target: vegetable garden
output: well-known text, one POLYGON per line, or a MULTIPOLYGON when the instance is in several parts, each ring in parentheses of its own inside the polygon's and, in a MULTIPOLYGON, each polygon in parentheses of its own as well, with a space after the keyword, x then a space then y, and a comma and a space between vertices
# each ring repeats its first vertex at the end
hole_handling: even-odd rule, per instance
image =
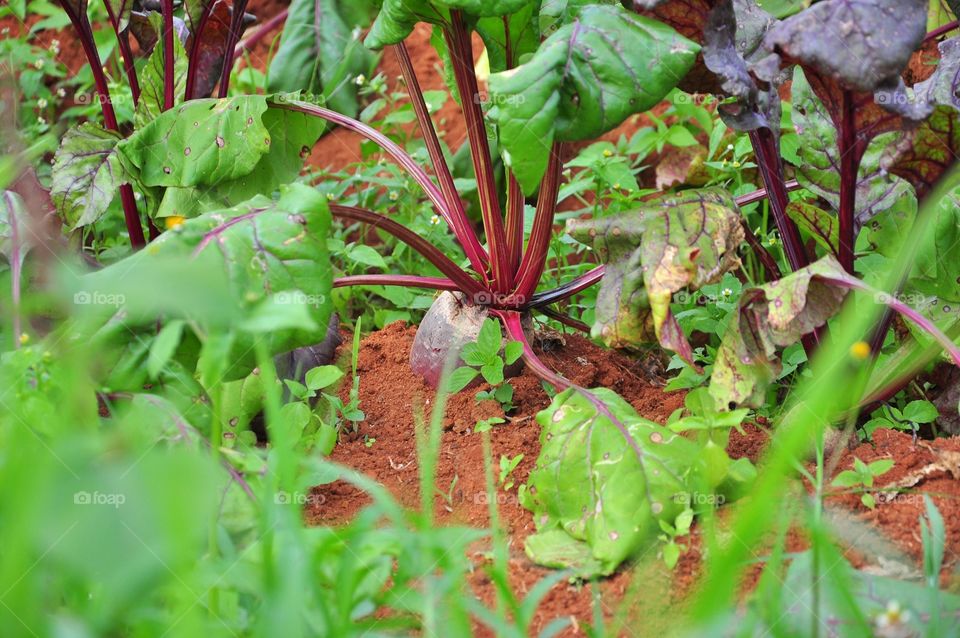
POLYGON ((960 636, 960 241, 960 2, 937 0, 7 0, 0 10, 0 630, 2 636, 960 636))

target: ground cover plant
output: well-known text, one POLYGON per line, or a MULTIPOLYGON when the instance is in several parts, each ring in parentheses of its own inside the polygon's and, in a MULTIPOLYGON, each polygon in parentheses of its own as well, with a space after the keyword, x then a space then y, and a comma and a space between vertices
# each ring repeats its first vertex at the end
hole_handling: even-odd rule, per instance
POLYGON ((960 452, 957 237, 957 6, 924 0, 706 0, 542 1, 390 0, 375 2, 87 2, 31 0, 3 6, 0 243, 4 257, 0 415, 1 623, 5 635, 908 635, 954 635, 960 626, 956 581, 960 452), (57 46, 36 44, 55 29, 57 46))

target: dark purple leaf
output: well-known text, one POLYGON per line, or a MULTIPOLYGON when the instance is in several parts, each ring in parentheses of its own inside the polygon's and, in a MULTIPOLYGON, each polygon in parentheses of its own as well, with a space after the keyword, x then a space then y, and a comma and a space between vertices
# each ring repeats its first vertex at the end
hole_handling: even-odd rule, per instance
POLYGON ((206 19, 199 43, 193 42, 193 34, 187 48, 192 51, 190 63, 196 80, 187 99, 210 97, 220 77, 228 46, 232 14, 231 6, 224 0, 215 0, 206 19))

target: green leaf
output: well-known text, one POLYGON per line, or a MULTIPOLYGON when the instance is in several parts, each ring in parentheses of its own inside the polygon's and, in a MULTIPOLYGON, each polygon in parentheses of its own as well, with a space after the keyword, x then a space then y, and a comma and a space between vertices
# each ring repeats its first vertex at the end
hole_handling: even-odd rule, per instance
POLYGON ((94 223, 100 219, 116 195, 120 186, 127 181, 116 150, 121 139, 118 133, 105 130, 94 124, 85 122, 67 132, 56 154, 52 171, 51 197, 59 215, 72 229, 94 223))
POLYGON ((835 252, 838 248, 838 218, 830 214, 813 204, 800 201, 793 201, 788 205, 787 214, 798 226, 804 232, 815 240, 821 247, 830 252, 835 252))
POLYGON ((875 499, 873 495, 868 493, 866 493, 861 496, 861 501, 864 505, 870 509, 874 509, 876 507, 876 503, 875 499))
POLYGON ((536 2, 528 2, 527 4, 507 17, 491 17, 479 19, 476 24, 476 29, 485 44, 491 72, 495 73, 504 71, 517 65, 526 56, 535 52, 540 44, 540 35, 537 23, 538 6, 536 2), (507 51, 511 53, 511 59, 507 60, 507 51))
POLYGON ((497 357, 493 362, 483 365, 480 371, 485 381, 491 385, 496 386, 504 381, 504 368, 503 361, 497 357))
POLYGON ((732 315, 718 352, 709 389, 720 409, 726 409, 729 405, 759 407, 763 404, 766 387, 778 374, 781 366, 777 354, 777 349, 797 342, 805 334, 822 325, 837 312, 846 296, 846 290, 825 282, 823 278, 844 279, 848 276, 833 256, 828 256, 773 283, 743 291, 736 311, 732 315))
POLYGON ((372 49, 380 49, 387 45, 399 43, 409 35, 418 22, 427 22, 433 24, 450 24, 449 10, 454 9, 462 10, 468 17, 487 17, 508 15, 532 3, 531 0, 384 0, 383 5, 366 38, 365 44, 372 49))
POLYGON ((147 370, 150 377, 155 379, 173 356, 181 340, 185 322, 178 320, 167 322, 161 330, 151 346, 147 362, 147 370))
POLYGON ((892 459, 883 459, 874 461, 867 465, 867 470, 872 476, 877 477, 882 475, 891 470, 896 462, 892 459))
POLYGON ((593 138, 617 126, 630 115, 650 108, 662 99, 683 77, 695 60, 700 47, 657 21, 642 17, 615 6, 591 5, 583 9, 575 21, 562 27, 545 41, 530 60, 516 68, 490 76, 489 83, 493 108, 489 115, 498 123, 504 163, 513 170, 526 195, 534 192, 545 171, 552 144, 556 141, 572 141, 593 138))
POLYGON ((593 220, 569 219, 566 229, 574 238, 593 247, 606 268, 596 303, 596 314, 592 335, 611 347, 630 348, 655 340, 665 347, 675 351, 685 360, 692 362, 692 350, 670 310, 673 294, 685 288, 693 289, 720 281, 723 274, 739 266, 737 253, 743 234, 739 219, 740 214, 732 195, 721 189, 687 190, 677 195, 663 196, 645 203, 638 210, 593 220))
MULTIPOLYGON (((143 69, 138 75, 141 88, 141 95, 134 112, 134 124, 136 129, 142 129, 164 112, 165 70, 166 65, 164 47, 160 45, 154 47, 143 69)), ((186 88, 186 81, 188 69, 188 60, 187 55, 178 37, 174 37, 174 106, 183 102, 186 88)))
POLYGON ((246 319, 239 324, 240 329, 251 334, 259 335, 272 333, 285 330, 296 330, 312 332, 319 332, 319 326, 314 322, 306 299, 307 295, 296 289, 295 291, 286 291, 272 295, 256 304, 246 319))
POLYGON ((306 385, 312 390, 320 390, 331 386, 338 382, 344 375, 343 370, 333 365, 327 365, 314 368, 308 371, 305 377, 306 385))
POLYGON ((831 484, 836 487, 850 487, 862 484, 862 479, 860 474, 853 471, 847 470, 839 473, 833 480, 831 484))
POLYGON ((378 268, 385 269, 388 267, 382 256, 373 247, 361 244, 351 248, 347 254, 348 258, 362 264, 378 268))
POLYGON ((907 420, 912 422, 921 424, 930 423, 936 420, 939 415, 937 408, 931 402, 923 400, 915 400, 907 404, 903 410, 903 417, 907 420))
MULTIPOLYGON (((673 522, 686 508, 683 504, 691 489, 689 481, 699 473, 699 446, 694 442, 638 416, 632 407, 614 392, 604 388, 590 390, 604 406, 603 412, 580 391, 572 388, 557 395, 549 408, 536 415, 541 427, 541 453, 531 474, 521 503, 534 514, 538 532, 526 540, 526 550, 531 559, 540 564, 571 567, 582 577, 611 573, 623 561, 641 551, 653 541, 659 529, 658 521, 673 522)), ((700 489, 711 489, 702 481, 696 481, 700 489)))
POLYGON ((260 160, 269 150, 272 139, 262 120, 267 108, 266 97, 251 95, 220 100, 212 99, 191 100, 165 112, 119 144, 118 148, 124 159, 139 171, 140 181, 146 186, 168 186, 183 187, 207 185, 214 186, 223 181, 236 179, 249 175, 260 160))
POLYGON ((679 545, 672 540, 663 546, 663 556, 664 562, 669 569, 673 569, 676 565, 679 559, 681 551, 679 545))
POLYGON ((342 0, 294 0, 291 4, 277 51, 268 69, 268 91, 273 93, 300 91, 322 94, 328 108, 354 117, 358 109, 358 88, 355 82, 357 76, 369 73, 376 59, 354 35, 355 28, 369 24, 370 4, 360 3, 360 15, 342 11, 342 0))
POLYGON ((510 365, 517 361, 522 355, 524 351, 523 343, 516 341, 512 341, 507 343, 504 349, 504 362, 508 365, 510 365))
POLYGON ((456 393, 461 391, 468 385, 478 376, 479 372, 473 368, 462 366, 453 371, 450 375, 448 382, 448 391, 451 393, 456 393))
POLYGON ((489 357, 498 355, 501 347, 502 339, 502 333, 499 321, 489 318, 484 321, 479 332, 476 342, 479 351, 489 357))

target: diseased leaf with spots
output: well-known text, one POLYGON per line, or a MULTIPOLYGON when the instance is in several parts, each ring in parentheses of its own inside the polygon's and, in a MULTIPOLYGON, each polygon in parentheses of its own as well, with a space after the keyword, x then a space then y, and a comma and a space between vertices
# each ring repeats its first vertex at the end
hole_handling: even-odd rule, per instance
POLYGON ((928 0, 823 0, 773 26, 764 38, 764 48, 779 58, 782 65, 796 62, 840 82, 846 89, 871 93, 877 89, 895 83, 926 34, 928 0))
POLYGON ((592 334, 611 347, 629 348, 656 340, 692 364, 693 350, 670 311, 672 295, 685 288, 695 289, 719 281, 725 273, 740 266, 737 250, 743 238, 739 210, 732 196, 721 188, 687 191, 645 202, 643 207, 635 211, 595 220, 569 220, 566 229, 575 239, 592 246, 606 267, 595 307, 595 321, 592 334))
MULTIPOLYGON (((153 49, 144 68, 139 75, 141 94, 134 113, 134 124, 136 129, 141 129, 158 117, 164 110, 165 58, 162 45, 153 49)), ((188 58, 183 46, 178 38, 174 38, 174 106, 183 102, 188 68, 188 58)))
POLYGON ((829 255, 820 260, 773 283, 743 291, 737 310, 733 313, 717 354, 709 389, 720 410, 735 407, 762 407, 766 390, 781 370, 777 349, 799 342, 800 338, 823 324, 838 311, 848 291, 826 282, 823 278, 844 279, 849 277, 835 258, 829 255))
POLYGON ((890 172, 910 182, 916 190, 918 196, 922 198, 930 193, 936 183, 953 165, 960 152, 960 111, 950 106, 938 106, 930 117, 913 130, 906 132, 887 153, 893 157, 887 158, 890 172))
POLYGON ((569 389, 556 396, 549 407, 536 416, 541 428, 541 451, 522 498, 522 505, 533 513, 537 532, 526 540, 526 552, 534 562, 551 566, 572 568, 582 577, 610 574, 620 563, 641 551, 653 540, 659 528, 658 521, 672 522, 685 507, 685 498, 692 489, 691 475, 698 472, 700 446, 693 441, 640 417, 626 401, 609 389, 599 388, 591 391, 604 407, 600 407, 575 389, 569 389))
MULTIPOLYGON (((797 69, 793 80, 793 122, 801 141, 799 152, 801 162, 797 169, 797 177, 801 184, 824 199, 836 210, 840 208, 841 163, 837 132, 827 107, 815 94, 801 69, 797 69)), ((855 216, 858 229, 879 213, 890 207, 903 198, 914 197, 909 184, 892 174, 885 168, 883 160, 886 149, 897 138, 897 134, 889 133, 877 137, 866 147, 859 167, 855 216)))
MULTIPOLYGON (((704 44, 706 30, 710 28, 707 23, 711 10, 718 4, 718 0, 665 0, 657 2, 633 2, 634 10, 641 15, 655 19, 673 28, 683 36, 699 44, 704 44)), ((692 68, 678 85, 682 90, 692 93, 718 93, 720 88, 717 78, 707 67, 704 60, 704 52, 700 51, 692 68)))
POLYGON ((488 17, 508 15, 520 10, 529 4, 536 4, 533 0, 384 0, 383 5, 365 40, 366 45, 373 49, 379 49, 387 45, 399 43, 409 35, 418 22, 425 22, 433 24, 449 24, 450 19, 449 14, 450 10, 460 10, 470 17, 488 17))
POLYGON ((614 6, 596 5, 583 8, 575 21, 564 26, 546 40, 530 60, 515 69, 491 75, 489 83, 493 108, 489 114, 499 127, 504 162, 512 169, 526 194, 535 191, 545 171, 550 149, 554 141, 573 141, 596 137, 619 124, 629 115, 646 110, 661 100, 680 80, 692 65, 699 47, 665 25, 614 6))
MULTIPOLYGON (((232 309, 212 319, 194 317, 192 307, 167 318, 198 322, 202 333, 229 336, 225 343, 230 352, 223 364, 224 380, 242 378, 255 367, 254 337, 243 330, 258 325, 280 325, 285 327, 255 335, 257 339, 268 339, 270 353, 277 354, 315 343, 322 338, 329 320, 332 270, 327 254, 326 241, 331 220, 326 199, 313 188, 300 184, 284 187, 277 201, 261 195, 232 208, 209 212, 183 223, 174 230, 162 234, 149 248, 86 277, 92 290, 111 290, 110 285, 97 283, 128 279, 135 273, 161 269, 156 264, 196 260, 210 270, 205 276, 217 276, 226 280, 232 309), (297 325, 313 325, 315 330, 292 328, 285 318, 298 317, 297 325)), ((153 328, 159 317, 142 310, 119 315, 129 328, 153 328)), ((185 283, 173 281, 170 286, 181 286, 185 283)))
POLYGON ((208 99, 188 101, 163 113, 119 144, 118 149, 123 156, 139 173, 140 181, 147 186, 167 186, 182 187, 206 185, 213 186, 221 182, 247 176, 270 148, 270 135, 262 120, 263 115, 268 108, 265 96, 250 95, 220 100, 208 99))
POLYGON ((116 150, 121 139, 118 133, 105 130, 94 124, 86 122, 67 132, 55 156, 52 174, 51 197, 59 216, 73 229, 96 222, 106 211, 122 184, 126 182, 124 171, 116 150))

